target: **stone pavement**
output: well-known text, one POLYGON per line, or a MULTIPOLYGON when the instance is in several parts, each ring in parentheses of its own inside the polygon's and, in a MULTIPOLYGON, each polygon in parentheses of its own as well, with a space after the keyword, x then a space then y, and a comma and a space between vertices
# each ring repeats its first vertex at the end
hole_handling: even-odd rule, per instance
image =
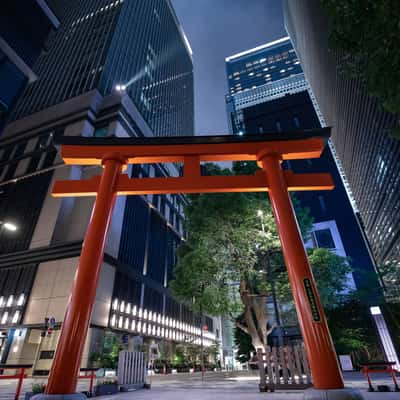
MULTIPOLYGON (((273 393, 259 393, 257 376, 243 373, 228 374, 227 373, 206 373, 206 381, 202 384, 200 374, 182 374, 152 377, 152 388, 148 390, 141 390, 109 396, 98 397, 99 400, 275 400, 279 399, 286 400, 302 400, 302 391, 281 391, 273 393)), ((365 400, 400 400, 400 392, 372 393, 367 392, 367 383, 364 377, 359 373, 345 373, 346 386, 360 389, 364 396, 365 400)), ((16 381, 0 380, 0 400, 13 400, 14 396, 16 381)), ((373 384, 388 384, 392 390, 393 386, 390 378, 378 373, 373 379, 373 384)), ((31 390, 32 380, 28 379, 24 384, 23 393, 19 399, 24 400, 24 393, 31 390)), ((88 390, 88 381, 80 381, 79 390, 88 390)))

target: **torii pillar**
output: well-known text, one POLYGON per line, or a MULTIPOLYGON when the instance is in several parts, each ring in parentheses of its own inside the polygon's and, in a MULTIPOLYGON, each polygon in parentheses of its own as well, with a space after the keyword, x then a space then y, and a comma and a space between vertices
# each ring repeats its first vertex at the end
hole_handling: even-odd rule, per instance
POLYGON ((103 258, 104 248, 116 195, 183 193, 230 192, 269 192, 302 333, 313 378, 314 388, 305 392, 305 399, 362 399, 361 394, 345 387, 323 309, 302 239, 288 190, 329 190, 334 188, 329 174, 294 174, 290 171, 283 171, 280 164, 284 160, 320 157, 330 129, 302 132, 238 137, 221 136, 140 139, 136 138, 62 138, 62 156, 66 164, 91 165, 102 165, 104 169, 101 175, 88 180, 55 182, 52 195, 57 197, 76 196, 97 196, 82 250, 69 304, 66 312, 58 345, 46 389, 46 394, 35 396, 35 400, 84 399, 83 395, 75 393, 82 353, 87 333, 103 258), (251 176, 200 176, 200 161, 258 161, 263 170, 251 176), (184 162, 184 173, 182 177, 155 178, 130 178, 121 172, 126 164, 158 163, 184 162))

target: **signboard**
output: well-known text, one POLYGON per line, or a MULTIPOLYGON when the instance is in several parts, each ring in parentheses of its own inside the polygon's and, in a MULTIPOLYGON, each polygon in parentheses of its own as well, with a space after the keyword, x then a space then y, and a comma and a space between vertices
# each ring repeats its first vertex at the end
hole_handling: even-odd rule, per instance
POLYGON ((314 322, 321 322, 321 317, 318 308, 315 294, 312 285, 311 281, 309 278, 305 278, 304 280, 303 278, 303 283, 310 307, 312 316, 314 322))
POLYGON ((339 355, 340 364, 342 369, 342 371, 352 371, 354 370, 351 358, 349 355, 339 355))

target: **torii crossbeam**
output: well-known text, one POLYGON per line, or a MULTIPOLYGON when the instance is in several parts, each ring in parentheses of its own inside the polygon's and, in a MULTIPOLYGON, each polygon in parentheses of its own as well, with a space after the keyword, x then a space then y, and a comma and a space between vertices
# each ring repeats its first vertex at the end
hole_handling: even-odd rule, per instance
POLYGON ((263 191, 269 194, 282 246, 291 286, 313 376, 314 387, 318 389, 343 389, 343 381, 319 296, 298 226, 288 191, 319 190, 331 190, 334 186, 331 176, 325 173, 311 174, 295 174, 290 171, 282 171, 281 161, 320 157, 330 133, 329 127, 318 130, 264 135, 149 138, 101 138, 63 137, 60 141, 62 158, 66 164, 79 165, 103 165, 103 173, 89 180, 55 182, 52 194, 56 197, 79 196, 96 196, 92 217, 88 227, 70 300, 62 326, 61 334, 46 390, 46 394, 69 394, 75 392, 81 357, 90 319, 103 257, 105 242, 116 195, 223 192, 250 192, 263 191), (256 161, 262 169, 252 176, 201 176, 200 163, 205 161, 256 161), (184 165, 183 176, 160 178, 130 178, 122 172, 127 164, 167 163, 180 162, 184 165))

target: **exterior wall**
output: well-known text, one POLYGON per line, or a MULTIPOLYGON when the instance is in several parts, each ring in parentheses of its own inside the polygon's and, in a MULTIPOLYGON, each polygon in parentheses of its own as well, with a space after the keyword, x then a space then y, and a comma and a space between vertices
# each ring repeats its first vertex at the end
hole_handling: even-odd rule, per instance
POLYGON ((306 0, 292 1, 284 0, 285 23, 308 80, 316 97, 326 123, 332 127, 332 140, 353 193, 368 240, 378 263, 391 262, 398 263, 400 259, 400 210, 398 206, 400 197, 400 142, 390 137, 388 131, 396 125, 397 116, 385 113, 376 100, 368 96, 360 80, 349 79, 339 71, 340 55, 330 51, 328 46, 329 24, 318 0, 306 0))

